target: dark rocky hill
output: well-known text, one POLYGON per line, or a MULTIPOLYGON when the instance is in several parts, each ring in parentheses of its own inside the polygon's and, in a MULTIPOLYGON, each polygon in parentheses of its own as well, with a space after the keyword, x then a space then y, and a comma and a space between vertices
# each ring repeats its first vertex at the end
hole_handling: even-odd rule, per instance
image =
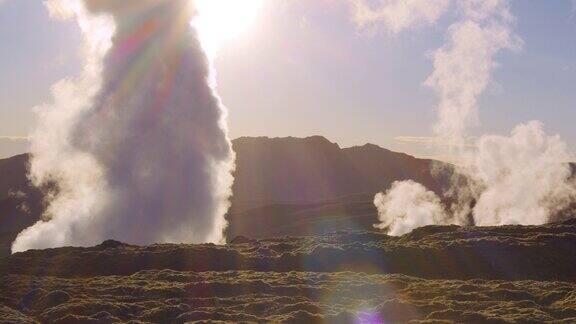
POLYGON ((40 191, 33 187, 31 185, 27 178, 28 155, 19 155, 9 159, 0 160, 0 257, 9 253, 9 248, 12 241, 21 230, 39 220, 42 213, 42 195, 40 191))
POLYGON ((234 149, 237 153, 236 181, 234 187, 233 209, 238 210, 274 204, 306 204, 322 202, 357 195, 368 195, 372 200, 374 193, 389 187, 392 182, 398 180, 411 179, 424 184, 434 191, 440 191, 442 183, 433 177, 431 173, 432 164, 441 162, 419 159, 402 153, 398 153, 370 144, 348 148, 342 148, 320 136, 305 138, 240 138, 234 141, 234 149))

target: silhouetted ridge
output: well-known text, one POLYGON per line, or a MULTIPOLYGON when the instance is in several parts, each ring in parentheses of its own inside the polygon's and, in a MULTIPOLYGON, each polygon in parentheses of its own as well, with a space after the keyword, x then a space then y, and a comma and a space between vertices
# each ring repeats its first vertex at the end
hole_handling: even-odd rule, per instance
POLYGON ((432 177, 430 170, 431 161, 417 159, 408 155, 391 151, 372 144, 341 149, 338 145, 320 136, 315 136, 301 139, 291 137, 281 138, 241 138, 234 141, 234 148, 237 153, 237 167, 233 201, 233 209, 237 210, 276 203, 315 203, 361 193, 369 195, 388 188, 393 181, 410 178, 420 182, 434 190, 440 191, 441 183, 432 177))
POLYGON ((128 246, 128 245, 118 241, 114 240, 107 240, 105 241, 99 245, 97 246, 104 249, 114 248, 118 248, 128 246))

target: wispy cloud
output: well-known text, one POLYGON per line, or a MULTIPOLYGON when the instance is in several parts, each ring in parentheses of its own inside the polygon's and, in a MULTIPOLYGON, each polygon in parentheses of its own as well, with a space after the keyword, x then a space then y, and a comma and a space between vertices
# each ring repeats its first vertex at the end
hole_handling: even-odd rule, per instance
MULTIPOLYGON (((4 140, 21 141, 28 141, 30 138, 27 136, 0 136, 0 140, 4 140)), ((5 0, 0 0, 0 4, 1 3, 5 0)))
MULTIPOLYGON (((418 144, 436 146, 451 146, 450 142, 447 138, 430 136, 398 136, 393 138, 397 142, 405 143, 418 144)), ((474 140, 475 142, 475 138, 467 138, 465 145, 468 147, 475 147, 474 140)))
POLYGON ((46 7, 51 18, 58 20, 63 20, 73 18, 75 14, 75 10, 79 4, 69 0, 59 0, 57 1, 45 1, 44 4, 46 7))
POLYGON ((378 25, 383 25, 389 32, 398 33, 406 29, 419 25, 432 25, 446 12, 450 2, 449 0, 438 0, 434 1, 426 0, 380 0, 375 2, 366 0, 351 0, 354 15, 353 19, 357 26, 362 29, 374 27, 378 25))
POLYGON ((398 137, 394 137, 394 140, 398 142, 412 143, 425 144, 436 144, 441 143, 441 138, 437 137, 430 137, 410 136, 396 136, 398 137))

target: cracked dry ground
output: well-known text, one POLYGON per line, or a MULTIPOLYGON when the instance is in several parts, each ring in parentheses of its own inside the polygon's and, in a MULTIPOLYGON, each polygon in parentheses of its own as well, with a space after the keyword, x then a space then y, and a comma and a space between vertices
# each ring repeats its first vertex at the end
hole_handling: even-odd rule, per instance
POLYGON ((518 226, 467 228, 453 226, 421 228, 399 238, 371 232, 340 232, 314 237, 286 237, 258 240, 239 237, 226 246, 204 245, 158 245, 140 247, 109 241, 93 248, 66 248, 19 253, 2 262, 0 285, 0 323, 113 323, 122 322, 145 323, 227 322, 362 323, 576 323, 576 221, 558 224, 527 227, 518 226))

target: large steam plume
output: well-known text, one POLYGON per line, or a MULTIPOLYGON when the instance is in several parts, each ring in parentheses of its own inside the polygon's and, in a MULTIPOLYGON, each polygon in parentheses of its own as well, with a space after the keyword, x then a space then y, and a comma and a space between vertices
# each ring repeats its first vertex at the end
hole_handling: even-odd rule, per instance
MULTIPOLYGON (((435 89, 439 97, 438 120, 434 127, 435 134, 449 145, 450 153, 466 156, 465 163, 455 169, 458 174, 466 177, 468 181, 455 183, 448 193, 455 202, 449 209, 452 213, 438 213, 446 208, 423 187, 410 182, 394 184, 385 194, 378 194, 375 200, 381 223, 374 226, 387 229, 390 234, 397 235, 424 224, 466 223, 471 214, 473 223, 479 225, 530 224, 542 224, 550 221, 553 214, 569 205, 576 195, 574 184, 569 181, 570 169, 565 163, 570 157, 566 147, 559 137, 546 135, 540 122, 535 121, 517 126, 509 137, 489 135, 481 136, 472 151, 468 150, 469 129, 478 124, 478 99, 490 82, 493 70, 497 67, 496 55, 504 50, 518 51, 522 46, 522 39, 514 33, 514 19, 507 0, 471 0, 467 1, 455 1, 453 5, 461 18, 448 28, 446 44, 433 54, 434 71, 425 84, 435 89), (428 197, 425 204, 421 203, 423 196, 428 197), (416 206, 419 213, 413 213, 416 206), (417 221, 415 217, 424 218, 417 221)), ((404 15, 430 23, 436 21, 420 14, 431 5, 412 2, 413 7, 404 5, 405 10, 412 10, 404 15)), ((386 12, 392 2, 381 1, 382 8, 373 10, 371 17, 378 17, 374 12, 386 12)), ((384 25, 397 32, 396 25, 389 23, 384 15, 380 15, 384 25)), ((430 1, 445 9, 447 5, 444 1, 430 1)), ((407 27, 418 25, 413 19, 407 27)))
POLYGON ((450 218, 444 209, 438 196, 433 192, 428 190, 422 185, 411 180, 394 182, 389 190, 385 193, 379 193, 375 196, 374 203, 378 210, 380 223, 374 227, 387 230, 390 235, 403 235, 418 227, 437 224, 450 224, 450 218))
POLYGON ((68 245, 94 245, 108 238, 136 244, 148 244, 158 242, 221 242, 226 224, 224 216, 228 208, 232 182, 233 154, 225 125, 226 111, 209 83, 210 67, 197 36, 190 23, 195 13, 190 0, 51 0, 46 3, 52 15, 57 17, 74 16, 84 36, 85 68, 80 78, 62 81, 54 86, 55 103, 39 109, 40 121, 32 140, 33 154, 30 176, 36 185, 55 184, 44 219, 20 233, 12 247, 13 252, 68 245))
POLYGON ((532 121, 527 123, 516 126, 509 137, 492 135, 486 135, 479 139, 477 152, 473 157, 474 159, 465 171, 473 179, 483 187, 476 199, 476 204, 473 210, 474 220, 477 225, 495 225, 514 224, 537 225, 549 222, 552 216, 567 207, 574 198, 576 193, 574 184, 569 181, 572 172, 565 162, 571 159, 565 144, 558 136, 546 136, 541 123, 536 121, 532 121))

